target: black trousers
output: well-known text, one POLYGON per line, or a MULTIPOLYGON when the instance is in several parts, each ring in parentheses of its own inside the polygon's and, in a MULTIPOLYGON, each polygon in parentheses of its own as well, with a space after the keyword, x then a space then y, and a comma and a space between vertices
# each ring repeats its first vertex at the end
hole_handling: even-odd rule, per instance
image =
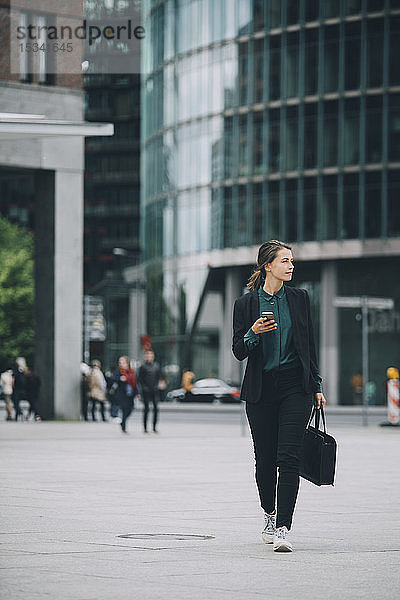
POLYGON ((312 395, 305 393, 302 384, 302 372, 300 367, 277 369, 263 374, 263 385, 261 400, 255 404, 247 403, 246 410, 252 436, 255 456, 255 475, 262 508, 269 513, 277 509, 276 527, 286 526, 290 530, 299 487, 299 471, 301 455, 301 446, 306 425, 310 415, 313 402, 312 395))
POLYGON ((156 429, 158 418, 158 401, 159 397, 157 391, 143 391, 142 395, 143 403, 144 403, 143 420, 144 431, 148 431, 147 430, 148 417, 150 408, 150 402, 153 407, 153 428, 154 432, 156 429))
POLYGON ((134 408, 134 396, 121 396, 119 399, 119 405, 122 412, 122 416, 121 429, 126 432, 126 424, 127 420, 132 412, 134 408))

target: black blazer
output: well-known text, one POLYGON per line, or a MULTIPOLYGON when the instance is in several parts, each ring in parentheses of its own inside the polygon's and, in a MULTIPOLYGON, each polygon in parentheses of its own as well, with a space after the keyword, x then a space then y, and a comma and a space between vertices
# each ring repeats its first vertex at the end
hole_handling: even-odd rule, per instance
MULTIPOLYGON (((244 341, 244 336, 256 320, 260 318, 260 314, 258 290, 254 290, 249 293, 243 295, 235 301, 233 317, 233 339, 232 350, 235 357, 241 361, 248 357, 246 369, 241 389, 241 400, 256 404, 260 400, 262 385, 263 359, 262 344, 258 344, 254 349, 250 351, 244 341)), ((313 329, 310 311, 310 303, 307 290, 285 286, 292 323, 294 345, 300 359, 303 369, 303 386, 306 393, 312 393, 318 390, 319 372, 317 362, 313 329)))

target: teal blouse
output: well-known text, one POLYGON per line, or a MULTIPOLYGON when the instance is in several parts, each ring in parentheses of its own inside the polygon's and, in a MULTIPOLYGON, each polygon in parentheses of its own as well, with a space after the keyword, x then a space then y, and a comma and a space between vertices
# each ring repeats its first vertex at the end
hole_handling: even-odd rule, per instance
POLYGON ((273 295, 268 294, 261 286, 258 291, 259 298, 260 314, 264 311, 272 311, 274 315, 274 319, 278 326, 276 330, 262 334, 255 334, 251 328, 245 335, 244 338, 246 344, 250 350, 255 348, 261 341, 262 345, 264 360, 264 371, 269 371, 284 365, 288 366, 298 360, 298 355, 294 346, 292 330, 292 323, 284 285, 273 295))

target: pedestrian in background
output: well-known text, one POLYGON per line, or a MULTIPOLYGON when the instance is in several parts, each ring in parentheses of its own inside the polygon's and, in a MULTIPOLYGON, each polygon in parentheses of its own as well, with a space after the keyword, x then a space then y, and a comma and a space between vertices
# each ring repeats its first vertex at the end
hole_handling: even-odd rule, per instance
POLYGON ((80 383, 81 405, 81 413, 85 421, 88 421, 88 377, 90 373, 90 367, 85 362, 81 362, 80 366, 81 378, 80 383))
POLYGON ((23 420, 24 416, 23 412, 20 406, 20 402, 27 399, 27 368, 26 361, 24 357, 18 357, 16 360, 16 364, 15 368, 13 372, 13 392, 12 397, 14 408, 15 413, 14 418, 16 422, 19 419, 23 420))
POLYGON ((96 422, 96 408, 99 407, 103 423, 107 420, 105 413, 106 391, 107 384, 103 373, 101 369, 101 362, 96 359, 92 361, 92 367, 87 379, 88 396, 91 404, 91 410, 92 420, 96 422))
POLYGON ((135 374, 130 366, 130 359, 126 356, 120 356, 118 363, 118 369, 112 374, 115 401, 117 402, 122 412, 121 429, 123 433, 127 433, 126 426, 127 421, 134 408, 134 398, 138 393, 137 382, 135 374))
POLYGON ((115 395, 115 391, 116 385, 114 385, 114 381, 113 376, 118 369, 117 365, 113 364, 115 365, 111 365, 105 373, 106 385, 106 397, 110 404, 110 418, 114 420, 119 419, 119 406, 116 400, 115 395))
POLYGON ((144 363, 139 367, 138 380, 141 392, 141 398, 144 404, 143 419, 143 423, 144 433, 148 433, 148 417, 151 403, 153 410, 153 431, 157 434, 158 408, 159 393, 158 388, 161 371, 159 364, 155 360, 155 356, 153 350, 146 350, 144 354, 144 363))
POLYGON ((26 391, 26 398, 29 404, 28 419, 33 415, 34 420, 37 422, 41 422, 41 417, 38 411, 39 394, 41 385, 41 381, 39 376, 35 372, 33 368, 27 370, 26 391))
POLYGON ((241 399, 246 401, 246 410, 253 441, 255 457, 255 475, 265 522, 262 537, 265 543, 273 543, 274 551, 292 551, 292 545, 288 538, 299 488, 299 473, 302 441, 313 403, 318 407, 325 405, 317 363, 309 297, 306 290, 284 285, 291 281, 294 267, 291 247, 281 242, 273 240, 263 244, 259 250, 256 268, 248 283, 249 292, 235 301, 233 321, 233 353, 238 360, 248 359, 241 390, 241 399))
POLYGON ((12 420, 12 406, 13 384, 13 373, 12 369, 7 369, 5 372, 1 373, 0 380, 0 384, 2 389, 2 393, 4 398, 7 416, 6 418, 7 422, 12 420))

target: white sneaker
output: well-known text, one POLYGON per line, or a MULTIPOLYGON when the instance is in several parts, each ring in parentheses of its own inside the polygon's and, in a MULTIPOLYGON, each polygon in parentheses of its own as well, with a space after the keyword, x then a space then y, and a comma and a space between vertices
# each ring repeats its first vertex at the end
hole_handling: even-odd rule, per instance
POLYGON ((283 526, 276 529, 273 539, 273 550, 277 552, 292 552, 293 550, 292 544, 287 540, 288 530, 286 526, 283 526))
POLYGON ((265 512, 264 513, 265 525, 262 534, 262 538, 265 544, 269 544, 273 543, 274 536, 275 532, 276 518, 276 512, 269 514, 265 512))

